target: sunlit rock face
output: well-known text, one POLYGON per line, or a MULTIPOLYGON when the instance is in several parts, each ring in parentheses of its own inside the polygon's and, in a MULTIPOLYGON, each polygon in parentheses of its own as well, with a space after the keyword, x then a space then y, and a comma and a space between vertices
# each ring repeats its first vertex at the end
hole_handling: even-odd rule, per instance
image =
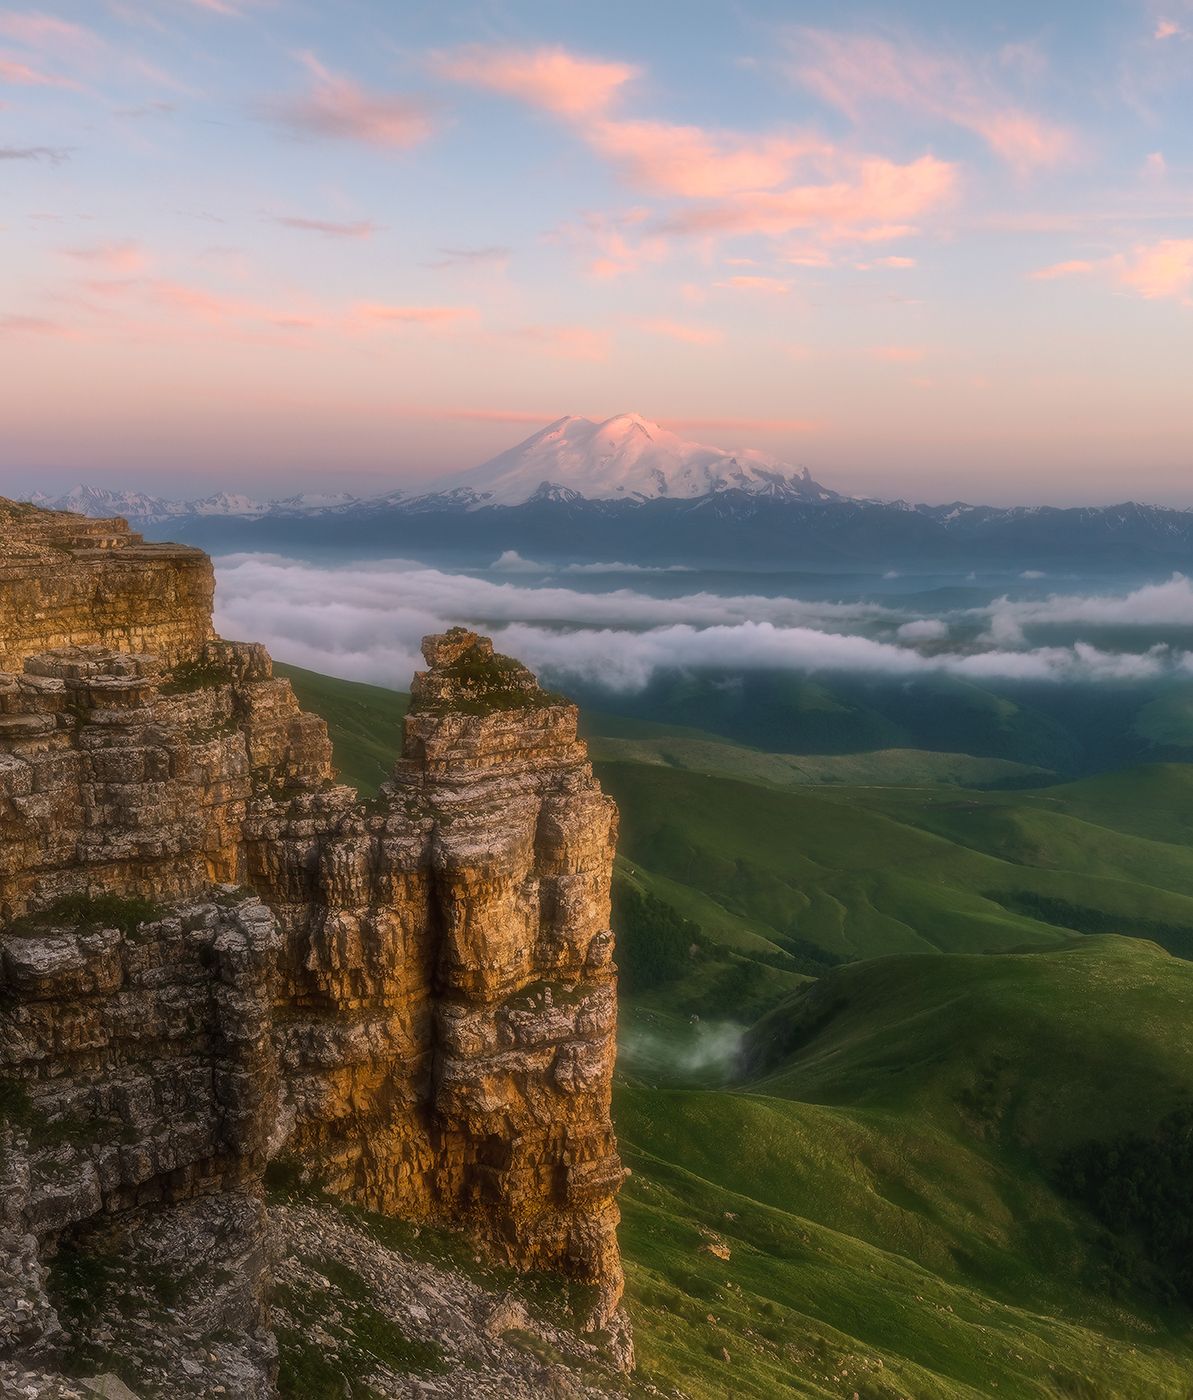
POLYGON ((513 1264, 562 1270, 596 1286, 593 1323, 607 1324, 621 1297, 615 1195, 623 1177, 609 1119, 617 1015, 608 899, 616 834, 616 807, 599 789, 576 731, 576 708, 542 691, 525 667, 494 654, 488 640, 463 632, 426 640, 427 671, 416 675, 402 758, 371 813, 351 806, 317 843, 317 860, 309 864, 309 824, 263 832, 252 877, 287 928, 282 976, 289 1012, 277 1035, 297 1151, 322 1166, 334 1188, 376 1209, 466 1225, 513 1264))
POLYGON ((56 648, 100 644, 126 651, 153 653, 168 664, 192 659, 214 634, 211 619, 215 579, 210 559, 199 549, 178 545, 145 543, 123 520, 94 520, 62 512, 43 511, 0 499, 0 670, 18 671, 25 657, 56 648))
MULTIPOLYGON (((268 1395, 272 1382, 261 1178, 268 1155, 284 1155, 327 1190, 385 1213, 462 1228, 507 1264, 558 1270, 592 1287, 589 1323, 625 1339, 615 1197, 622 1178, 609 1116, 617 1002, 609 905, 617 811, 596 785, 570 703, 542 691, 529 671, 463 630, 427 640, 397 768, 376 802, 336 783, 325 724, 303 712, 261 648, 213 638, 209 560, 194 550, 140 547, 120 522, 96 522, 0 504, 0 952, 0 1275, 5 1276, 0 1356, 44 1352, 65 1335, 45 1281, 52 1255, 125 1232, 168 1259, 179 1253, 212 1263, 202 1318, 238 1318, 217 1365, 229 1394, 268 1395)), ((163 1381, 179 1395, 200 1394, 184 1336, 163 1381)))

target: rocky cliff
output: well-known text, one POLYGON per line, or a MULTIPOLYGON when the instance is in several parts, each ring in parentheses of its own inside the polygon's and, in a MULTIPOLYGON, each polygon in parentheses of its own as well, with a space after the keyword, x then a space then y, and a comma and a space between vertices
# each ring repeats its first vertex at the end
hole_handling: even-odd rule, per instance
POLYGON ((465 1230, 488 1255, 518 1269, 554 1269, 589 1289, 584 1319, 628 1361, 615 1199, 622 1177, 609 1115, 617 998, 608 906, 617 812, 598 787, 576 732, 576 710, 472 632, 427 639, 397 769, 374 802, 335 782, 325 725, 303 712, 261 648, 213 638, 211 563, 197 551, 141 544, 122 526, 0 504, 0 1175, 0 1358, 82 1363, 111 1351, 87 1302, 112 1260, 138 1271, 124 1318, 135 1380, 171 1395, 269 1396, 275 1383, 267 1225, 261 1179, 271 1156, 330 1194, 389 1216, 465 1230), (195 1260, 210 1262, 216 1283, 190 1278, 195 1260), (163 1279, 177 1325, 161 1329, 163 1279))

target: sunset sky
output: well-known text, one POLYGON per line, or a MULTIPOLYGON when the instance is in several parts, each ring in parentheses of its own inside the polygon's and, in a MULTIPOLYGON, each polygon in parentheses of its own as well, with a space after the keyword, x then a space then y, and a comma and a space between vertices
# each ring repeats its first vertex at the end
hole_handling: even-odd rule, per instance
POLYGON ((0 493, 87 483, 186 495, 219 488, 277 495, 322 484, 373 492, 482 460, 565 412, 601 417, 633 409, 697 440, 770 450, 842 491, 935 500, 1102 502, 1132 497, 1193 506, 1193 0, 1000 0, 982 7, 935 0, 829 6, 786 0, 427 3, 403 0, 90 0, 0 11, 0 493))

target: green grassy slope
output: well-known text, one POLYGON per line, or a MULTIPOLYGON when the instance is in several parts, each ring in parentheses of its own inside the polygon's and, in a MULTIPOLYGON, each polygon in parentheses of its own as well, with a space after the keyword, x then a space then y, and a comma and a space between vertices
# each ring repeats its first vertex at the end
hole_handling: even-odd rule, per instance
POLYGON ((1141 941, 1081 939, 1063 949, 1017 955, 881 959, 841 969, 772 1012, 752 1037, 766 1067, 743 1087, 714 1091, 623 1086, 616 1123, 633 1176, 624 1196, 631 1289, 648 1318, 639 1338, 644 1366, 693 1395, 1065 1396, 1096 1400, 1190 1395, 1190 1318, 1116 1283, 1115 1258, 1094 1223, 1053 1189, 1052 1174, 1060 1150, 1088 1138, 1152 1126, 1168 1108, 1193 1096, 1193 966, 1141 941), (728 1261, 703 1249, 709 1235, 730 1246, 728 1261), (735 1359, 717 1366, 719 1344, 735 1359))
MULTIPOLYGON (((663 899, 701 929, 689 970, 623 1006, 627 1038, 654 1037, 625 1057, 614 1112, 630 1176, 623 1194, 623 1243, 643 1378, 700 1400, 809 1396, 867 1400, 1193 1400, 1190 1317, 1140 1290, 1095 1220, 1053 1188, 1058 1153, 1080 1140, 1151 1128, 1167 1109, 1193 1097, 1193 966, 1138 938, 1079 937, 1073 930, 1179 934, 1193 923, 1193 770, 1155 765, 1026 792, 870 786, 787 787, 753 757, 731 756, 732 778, 657 763, 662 744, 725 744, 697 731, 590 715, 590 732, 646 747, 651 760, 601 763, 600 779, 622 804, 621 882, 663 899), (717 1019, 755 1020, 750 1077, 724 1085, 726 1061, 676 1060, 675 1049, 717 1019), (858 958, 811 981, 805 970, 818 954, 858 958)), ((404 697, 288 671, 306 705, 328 717, 340 766, 367 789, 392 759, 404 697)))
POLYGON ((881 749, 849 754, 803 755, 772 753, 706 737, 640 738, 605 737, 598 733, 590 742, 591 753, 597 761, 633 762, 688 770, 711 776, 731 777, 768 786, 843 784, 978 787, 1013 784, 1019 787, 1050 781, 1054 775, 1042 768, 1000 759, 905 748, 881 749))
MULTIPOLYGON (((682 887, 737 918, 781 949, 800 939, 839 955, 869 957, 891 952, 994 951, 1057 942, 1071 927, 1024 913, 1030 896, 1102 911, 1129 934, 1134 920, 1178 930, 1193 929, 1193 851, 1176 842, 1148 839, 1078 816, 1084 785, 1064 802, 1044 793, 942 793, 913 789, 777 789, 653 766, 618 763, 599 765, 600 777, 623 807, 622 858, 644 883, 654 883, 659 894, 682 887)), ((1120 800, 1132 785, 1131 774, 1118 775, 1120 800)), ((1148 792, 1154 785, 1147 769, 1139 781, 1148 792)), ((701 922, 693 899, 686 915, 701 922)))
POLYGON ((366 796, 373 796, 388 775, 401 745, 401 722, 409 703, 409 695, 380 687, 337 679, 275 661, 274 673, 290 680, 302 708, 321 716, 327 721, 333 744, 334 760, 343 781, 357 787, 366 796))

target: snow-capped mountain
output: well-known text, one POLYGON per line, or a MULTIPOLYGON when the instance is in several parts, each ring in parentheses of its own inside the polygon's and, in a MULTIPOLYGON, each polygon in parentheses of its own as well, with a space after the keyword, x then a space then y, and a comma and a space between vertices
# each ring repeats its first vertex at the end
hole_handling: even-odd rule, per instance
POLYGON ((626 413, 600 422, 577 416, 564 417, 478 467, 444 480, 441 488, 472 492, 487 505, 518 505, 553 489, 571 492, 586 500, 688 499, 733 489, 825 501, 839 498, 803 472, 752 449, 733 451, 687 441, 636 413, 626 413))
POLYGON ((1193 512, 1129 503, 1103 507, 995 507, 956 502, 940 505, 853 498, 825 488, 808 475, 752 449, 735 452, 686 441, 635 413, 600 421, 565 416, 477 468, 438 480, 420 491, 398 488, 360 499, 339 491, 311 491, 268 502, 225 491, 194 502, 81 486, 54 499, 40 493, 35 503, 98 517, 122 515, 151 539, 173 539, 202 545, 212 551, 329 549, 368 556, 450 557, 482 567, 511 550, 532 560, 593 561, 784 568, 887 563, 973 567, 976 561, 1030 571, 1092 560, 1187 569, 1193 554, 1193 512))
POLYGON ((186 504, 136 491, 115 491, 81 484, 58 496, 52 496, 44 492, 35 492, 30 499, 33 504, 49 509, 69 511, 95 518, 118 516, 145 521, 161 521, 189 513, 186 504))

